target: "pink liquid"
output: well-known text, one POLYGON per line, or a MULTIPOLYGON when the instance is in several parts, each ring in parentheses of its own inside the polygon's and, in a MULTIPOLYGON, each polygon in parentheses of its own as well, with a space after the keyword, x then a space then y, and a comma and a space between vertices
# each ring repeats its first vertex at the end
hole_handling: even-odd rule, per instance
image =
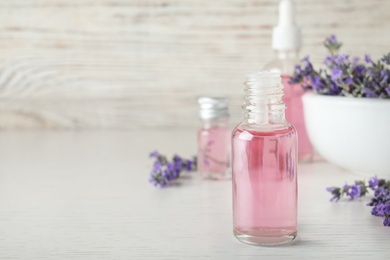
POLYGON ((201 175, 205 178, 219 179, 223 179, 229 177, 230 155, 230 130, 226 127, 213 127, 209 128, 201 128, 198 133, 198 170, 201 175))
POLYGON ((297 231, 297 172, 296 133, 293 127, 269 132, 258 132, 238 128, 233 131, 232 143, 233 199, 233 213, 234 231, 237 238, 245 243, 266 245, 284 243, 294 239, 297 231))
POLYGON ((298 156, 300 160, 308 160, 312 159, 313 155, 313 149, 308 137, 305 124, 303 108, 302 97, 304 93, 299 85, 296 84, 294 85, 287 83, 290 81, 290 77, 286 75, 282 75, 282 82, 284 86, 284 93, 283 99, 287 107, 285 112, 286 120, 294 126, 297 131, 298 135, 298 156))

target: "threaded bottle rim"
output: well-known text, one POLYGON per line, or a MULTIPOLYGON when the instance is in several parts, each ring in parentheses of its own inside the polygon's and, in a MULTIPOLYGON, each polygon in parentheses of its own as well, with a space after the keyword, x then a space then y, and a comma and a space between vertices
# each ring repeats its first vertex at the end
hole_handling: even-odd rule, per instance
POLYGON ((245 91, 245 95, 243 107, 244 113, 244 118, 250 123, 255 123, 268 124, 272 122, 279 122, 284 121, 284 111, 286 107, 282 98, 284 93, 282 81, 280 73, 268 71, 262 71, 253 73, 247 75, 245 83, 246 86, 245 91))
POLYGON ((281 89, 279 90, 283 89, 283 83, 282 85, 281 75, 279 72, 271 71, 261 71, 259 72, 251 73, 246 76, 245 85, 249 88, 255 88, 259 90, 264 89, 272 88, 276 90, 281 89))

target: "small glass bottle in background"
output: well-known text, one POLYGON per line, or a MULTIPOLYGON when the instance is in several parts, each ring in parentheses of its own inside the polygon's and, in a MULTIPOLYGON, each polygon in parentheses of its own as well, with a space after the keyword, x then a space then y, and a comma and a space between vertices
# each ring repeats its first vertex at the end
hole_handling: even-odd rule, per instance
POLYGON ((293 124, 297 131, 299 138, 298 155, 299 161, 312 161, 314 156, 314 152, 307 133, 305 123, 302 99, 304 92, 299 84, 290 84, 290 79, 293 74, 295 66, 299 63, 299 50, 301 47, 301 32, 299 27, 295 25, 294 5, 291 0, 281 0, 279 3, 279 21, 277 26, 273 30, 272 47, 275 51, 275 59, 269 63, 265 65, 264 70, 274 71, 281 73, 284 87, 284 95, 283 99, 287 106, 286 115, 286 119, 293 124))
POLYGON ((232 141, 232 168, 233 190, 233 216, 234 234, 241 242, 257 245, 274 245, 286 243, 296 238, 297 230, 297 137, 295 128, 285 120, 285 104, 282 99, 283 93, 282 80, 279 73, 265 72, 259 72, 248 76, 246 83, 244 110, 244 120, 233 130, 232 141))
POLYGON ((227 98, 221 97, 198 97, 199 113, 201 121, 201 125, 198 131, 198 171, 204 179, 225 179, 230 177, 230 135, 231 133, 228 126, 229 113, 228 112, 228 102, 227 98))

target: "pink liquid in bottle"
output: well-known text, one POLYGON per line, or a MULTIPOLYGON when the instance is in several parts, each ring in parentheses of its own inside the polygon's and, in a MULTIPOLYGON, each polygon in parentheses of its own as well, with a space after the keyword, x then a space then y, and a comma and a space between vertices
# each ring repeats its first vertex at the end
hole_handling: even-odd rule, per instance
POLYGON ((302 97, 304 93, 300 85, 294 84, 296 85, 289 84, 290 76, 282 75, 282 82, 284 86, 284 93, 283 100, 287 106, 287 110, 285 112, 286 120, 292 124, 295 128, 298 134, 298 156, 299 160, 304 161, 309 161, 313 159, 313 149, 308 137, 305 124, 303 106, 302 101, 302 97))
POLYGON ((266 131, 262 130, 250 130, 238 126, 233 132, 232 142, 233 148, 232 154, 233 190, 233 222, 235 236, 242 242, 259 245, 269 245, 282 244, 291 241, 296 237, 297 231, 297 148, 296 130, 290 126, 283 129, 266 131))
POLYGON ((226 126, 219 127, 200 128, 198 132, 198 170, 204 178, 218 179, 222 179, 230 177, 229 171, 230 151, 230 129, 226 126))

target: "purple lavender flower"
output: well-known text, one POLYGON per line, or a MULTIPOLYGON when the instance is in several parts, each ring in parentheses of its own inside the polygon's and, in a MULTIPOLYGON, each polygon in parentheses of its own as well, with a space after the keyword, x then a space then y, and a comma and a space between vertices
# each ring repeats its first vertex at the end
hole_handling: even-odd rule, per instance
POLYGON ((386 204, 384 203, 378 203, 372 210, 372 215, 377 216, 384 217, 386 212, 386 204))
POLYGON ((341 195, 340 188, 334 187, 330 187, 326 188, 326 191, 330 192, 333 196, 330 200, 331 201, 337 201, 339 200, 341 195))
POLYGON ((154 158, 155 159, 152 170, 150 174, 149 182, 153 184, 154 186, 159 187, 165 187, 171 182, 180 177, 180 173, 183 171, 192 171, 196 170, 196 156, 191 160, 186 160, 176 154, 172 159, 172 161, 168 161, 165 156, 162 155, 156 151, 155 151, 150 154, 150 158, 154 158))
POLYGON ((290 78, 289 84, 293 84, 302 83, 303 79, 301 66, 300 65, 296 65, 294 69, 294 73, 290 78))
POLYGON ((374 196, 371 200, 367 205, 371 206, 375 206, 381 203, 383 203, 387 201, 390 201, 390 190, 387 186, 386 188, 386 184, 390 184, 390 183, 383 180, 380 180, 379 179, 377 188, 374 191, 374 196), (384 181, 384 183, 382 182, 384 181))
POLYGON ((313 90, 317 93, 325 95, 334 95, 373 98, 381 98, 390 99, 390 68, 384 64, 390 65, 390 53, 386 55, 377 62, 373 61, 370 56, 366 55, 362 63, 358 57, 352 58, 352 63, 349 56, 345 54, 335 54, 342 44, 338 42, 336 36, 332 35, 325 40, 324 44, 330 53, 324 60, 325 69, 315 70, 308 56, 303 59, 300 64, 295 67, 294 73, 290 80, 290 84, 300 84, 304 90, 313 90))
POLYGON ((151 175, 149 179, 150 180, 148 181, 156 187, 163 187, 167 186, 168 182, 165 178, 162 177, 162 175, 151 175))
POLYGON ((337 39, 335 35, 334 34, 330 35, 330 36, 326 38, 326 40, 329 44, 333 44, 333 45, 337 43, 337 39))
POLYGON ((389 215, 390 217, 390 201, 386 201, 384 204, 383 209, 385 215, 389 215))
POLYGON ((307 56, 301 61, 303 61, 305 66, 304 67, 303 71, 302 71, 305 76, 309 76, 312 75, 313 71, 313 66, 310 60, 310 58, 311 57, 307 56))
POLYGON ((175 166, 176 167, 180 169, 181 169, 184 161, 183 158, 179 157, 181 156, 175 155, 174 154, 173 161, 173 162, 175 166))
POLYGON ((331 54, 334 54, 341 48, 342 44, 343 43, 338 42, 336 36, 334 35, 330 35, 330 36, 326 38, 324 42, 324 46, 329 50, 331 54))
POLYGON ((350 190, 350 185, 348 185, 347 183, 343 185, 342 190, 344 193, 348 192, 349 188, 350 190))
POLYGON ((320 76, 316 75, 318 76, 314 76, 312 82, 313 89, 319 91, 323 88, 324 88, 324 84, 325 84, 320 76))
POLYGON ((378 96, 378 94, 372 89, 367 87, 363 89, 363 93, 364 93, 366 97, 371 98, 377 98, 378 96))
MULTIPOLYGON (((374 196, 377 198, 383 198, 385 199, 390 196, 390 190, 385 188, 386 187, 379 187, 382 185, 378 184, 379 188, 375 190, 374 196)), ((381 181, 377 182, 380 183, 380 182, 381 181)))
POLYGON ((371 214, 375 216, 383 217, 384 215, 383 208, 383 204, 381 203, 379 203, 373 207, 371 211, 371 214))
POLYGON ((381 60, 381 62, 382 60, 385 64, 390 65, 390 53, 388 53, 388 54, 383 56, 381 60))
POLYGON ((369 206, 375 206, 379 203, 381 202, 381 201, 374 197, 375 198, 370 199, 372 200, 366 205, 369 206))
POLYGON ((375 192, 375 197, 381 202, 386 202, 390 201, 390 186, 389 188, 390 182, 386 182, 387 187, 385 186, 378 188, 379 191, 377 192, 375 192))
POLYGON ((364 196, 368 193, 368 188, 374 189, 374 196, 371 201, 368 205, 373 207, 370 213, 375 216, 383 217, 384 219, 383 225, 390 226, 390 182, 383 179, 379 179, 375 176, 370 178, 367 185, 364 181, 357 181, 352 185, 345 184, 342 188, 335 187, 331 187, 327 188, 327 191, 332 193, 333 197, 332 197, 331 201, 337 201, 344 195, 348 196, 352 199, 355 199, 364 196))
POLYGON ((331 55, 330 55, 326 56, 326 57, 323 62, 325 65, 330 66, 335 62, 335 56, 331 55))
POLYGON ((343 73, 343 71, 338 67, 334 67, 332 70, 331 78, 334 82, 335 81, 341 78, 341 77, 343 73))
POLYGON ((157 172, 161 170, 162 166, 161 162, 159 161, 155 161, 153 165, 153 171, 157 172))
POLYGON ((149 154, 150 159, 151 158, 156 158, 160 155, 158 151, 156 150, 152 152, 149 154))
POLYGON ((168 169, 164 169, 162 172, 162 177, 168 182, 172 180, 173 178, 173 176, 171 175, 169 170, 168 169))
POLYGON ((186 170, 191 171, 192 169, 193 164, 192 163, 191 161, 187 161, 186 164, 186 170))
POLYGON ((154 186, 159 187, 163 187, 167 185, 168 183, 168 179, 165 167, 158 159, 157 157, 157 161, 154 162, 152 171, 150 174, 149 182, 153 184, 154 186))
POLYGON ((355 185, 358 185, 360 188, 360 197, 362 197, 366 195, 369 191, 367 188, 367 187, 364 181, 355 181, 355 185))
POLYGON ((171 180, 173 180, 179 177, 179 175, 182 169, 181 169, 180 165, 179 165, 174 162, 170 163, 168 163, 167 166, 167 170, 168 168, 171 178, 171 180))
POLYGON ((341 65, 344 63, 348 63, 349 56, 344 54, 340 54, 342 55, 337 55, 335 59, 335 64, 340 66, 341 65))
POLYGON ((348 77, 344 79, 344 84, 349 85, 353 84, 354 83, 352 77, 348 76, 348 77))
POLYGON ((375 190, 377 188, 379 181, 377 177, 378 176, 373 176, 375 177, 370 178, 368 182, 369 186, 372 190, 375 190))
POLYGON ((388 70, 383 70, 380 72, 381 80, 380 78, 380 83, 379 83, 380 85, 385 87, 389 86, 390 71, 388 70))
POLYGON ((365 55, 364 58, 365 62, 368 63, 373 63, 373 62, 370 56, 369 55, 365 55))
POLYGON ((177 155, 174 155, 172 159, 173 159, 174 162, 182 162, 183 160, 184 159, 177 155))
POLYGON ((361 189, 360 185, 355 183, 356 184, 354 184, 350 186, 349 187, 349 188, 346 193, 347 196, 350 196, 351 200, 356 199, 361 197, 361 189))
POLYGON ((339 85, 334 82, 335 81, 329 80, 328 79, 328 83, 330 88, 327 91, 329 92, 326 94, 333 95, 338 95, 342 90, 339 85))
POLYGON ((366 70, 366 68, 362 65, 357 65, 354 69, 355 74, 357 74, 359 76, 363 76, 365 74, 366 70))

